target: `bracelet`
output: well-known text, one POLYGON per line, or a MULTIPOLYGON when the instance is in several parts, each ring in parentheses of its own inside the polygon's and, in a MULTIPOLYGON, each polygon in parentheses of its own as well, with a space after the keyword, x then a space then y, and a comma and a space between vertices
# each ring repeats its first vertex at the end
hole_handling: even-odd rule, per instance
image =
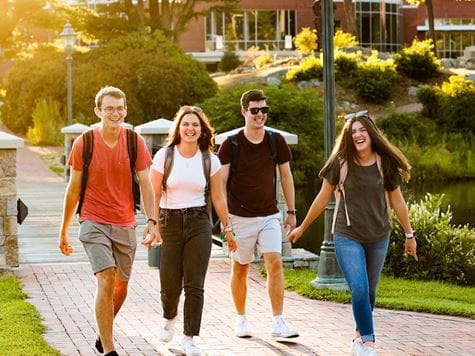
POLYGON ((405 233, 405 235, 406 239, 410 239, 414 238, 414 231, 412 231, 408 233, 405 233))
POLYGON ((294 209, 292 210, 287 210, 287 212, 285 213, 292 215, 296 215, 296 210, 294 209))
POLYGON ((221 231, 225 233, 228 232, 232 232, 233 230, 232 226, 230 225, 226 225, 228 226, 223 226, 221 230, 223 230, 221 231))
POLYGON ((157 225, 157 221, 156 220, 152 218, 148 218, 146 221, 146 223, 147 223, 151 221, 153 224, 153 225, 157 225))

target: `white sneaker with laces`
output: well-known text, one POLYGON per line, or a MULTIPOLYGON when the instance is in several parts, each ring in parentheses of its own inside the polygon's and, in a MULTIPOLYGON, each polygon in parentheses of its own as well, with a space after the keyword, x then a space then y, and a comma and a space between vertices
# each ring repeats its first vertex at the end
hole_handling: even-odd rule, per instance
POLYGON ((183 353, 187 356, 204 356, 204 354, 201 350, 196 344, 193 339, 188 338, 184 338, 182 341, 182 347, 183 353))
POLYGON ((290 327, 282 316, 277 316, 273 318, 272 331, 272 337, 279 338, 291 338, 298 337, 299 333, 295 330, 290 327))
POLYGON ((363 346, 363 344, 361 338, 355 338, 353 341, 351 348, 351 352, 352 356, 358 356, 360 353, 360 351, 363 346))
POLYGON ((245 315, 238 315, 235 320, 235 322, 234 331, 236 336, 241 338, 250 337, 252 336, 251 328, 249 323, 247 320, 245 315))
POLYGON ((160 332, 159 340, 162 342, 166 343, 170 342, 173 338, 175 330, 175 323, 177 319, 177 317, 176 317, 172 319, 165 319, 164 325, 163 326, 160 332))

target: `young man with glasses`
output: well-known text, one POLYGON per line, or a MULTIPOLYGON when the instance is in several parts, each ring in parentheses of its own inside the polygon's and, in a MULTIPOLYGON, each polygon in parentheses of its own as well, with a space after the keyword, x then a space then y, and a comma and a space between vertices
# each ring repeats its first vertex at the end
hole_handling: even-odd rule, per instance
POLYGON ((224 183, 227 187, 228 204, 230 215, 229 219, 235 235, 231 242, 238 247, 231 255, 233 260, 231 279, 231 290, 236 310, 235 334, 239 337, 251 337, 252 332, 246 316, 247 277, 250 263, 253 261, 256 244, 263 257, 267 273, 267 287, 273 315, 273 321, 271 331, 273 337, 284 338, 298 337, 298 332, 289 327, 283 317, 284 285, 281 257, 282 240, 281 215, 277 207, 275 187, 275 165, 279 169, 282 187, 288 208, 284 223, 286 231, 292 230, 296 224, 293 177, 290 168, 291 152, 282 135, 275 133, 275 158, 271 144, 271 139, 264 126, 268 117, 269 108, 264 93, 259 90, 251 90, 244 93, 241 98, 241 112, 245 120, 245 128, 238 133, 236 142, 239 147, 239 157, 235 157, 234 143, 228 138, 221 146, 218 154, 222 164, 224 183), (236 163, 236 168, 230 165, 236 163))
MULTIPOLYGON (((117 355, 113 341, 113 320, 126 298, 128 282, 130 277, 137 244, 135 235, 136 219, 134 213, 134 196, 132 190, 132 179, 127 140, 127 131, 121 126, 127 114, 126 97, 122 90, 112 87, 104 87, 96 95, 94 112, 103 124, 93 130, 92 158, 86 174, 87 180, 82 205, 79 212, 80 229, 79 236, 89 258, 93 272, 96 276, 97 286, 95 298, 95 312, 99 335, 95 345, 98 351, 110 356, 117 355)), ((62 222, 59 238, 59 248, 64 255, 69 256, 74 251, 69 242, 68 229, 79 202, 82 188, 84 147, 84 134, 74 141, 68 163, 72 168, 65 196, 62 222)), ((146 217, 153 217, 153 193, 148 172, 152 161, 143 139, 137 135, 135 169, 143 199, 143 204, 146 217)), ((157 234, 156 221, 152 218, 148 218, 143 235, 150 235, 153 239, 157 234)))

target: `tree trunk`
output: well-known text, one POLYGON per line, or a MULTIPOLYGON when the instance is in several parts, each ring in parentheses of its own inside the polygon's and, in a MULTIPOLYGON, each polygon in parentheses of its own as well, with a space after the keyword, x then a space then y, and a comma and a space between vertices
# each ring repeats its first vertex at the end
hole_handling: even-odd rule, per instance
POLYGON ((344 7, 347 19, 348 25, 348 32, 358 38, 359 37, 357 31, 356 21, 355 6, 352 1, 353 0, 344 0, 344 7))
POLYGON ((425 5, 426 3, 427 16, 428 18, 429 36, 432 40, 434 45, 433 50, 436 57, 438 56, 437 52, 436 37, 434 22, 434 17, 432 0, 426 0, 425 5))
POLYGON ((314 18, 314 26, 317 33, 317 50, 322 49, 322 7, 321 0, 315 0, 313 3, 312 9, 315 17, 314 18))
POLYGON ((149 7, 150 21, 151 31, 152 33, 156 30, 160 28, 159 8, 158 7, 158 0, 149 0, 149 7))

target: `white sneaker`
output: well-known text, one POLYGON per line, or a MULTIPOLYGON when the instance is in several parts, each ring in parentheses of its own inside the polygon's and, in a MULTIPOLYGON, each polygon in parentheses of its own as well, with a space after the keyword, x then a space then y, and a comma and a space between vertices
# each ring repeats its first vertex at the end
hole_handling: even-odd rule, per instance
POLYGON ((353 341, 351 348, 351 355, 353 356, 357 356, 359 355, 361 351, 360 351, 363 346, 363 344, 361 338, 355 338, 353 341))
POLYGON ((162 342, 166 343, 170 342, 173 338, 175 330, 175 324, 177 319, 176 315, 173 319, 165 319, 165 320, 164 324, 160 332, 159 340, 162 342))
POLYGON ((250 337, 252 336, 251 328, 249 323, 244 315, 238 315, 235 320, 235 322, 234 331, 236 336, 241 338, 250 337))
POLYGON ((359 356, 377 356, 377 354, 374 348, 362 345, 362 346, 358 355, 359 356))
POLYGON ((196 344, 193 339, 188 338, 184 338, 182 341, 182 347, 183 353, 187 356, 204 356, 204 354, 201 350, 196 344))
POLYGON ((298 337, 299 333, 295 330, 289 327, 285 320, 282 316, 278 316, 273 318, 272 331, 272 337, 279 338, 291 338, 298 337))

